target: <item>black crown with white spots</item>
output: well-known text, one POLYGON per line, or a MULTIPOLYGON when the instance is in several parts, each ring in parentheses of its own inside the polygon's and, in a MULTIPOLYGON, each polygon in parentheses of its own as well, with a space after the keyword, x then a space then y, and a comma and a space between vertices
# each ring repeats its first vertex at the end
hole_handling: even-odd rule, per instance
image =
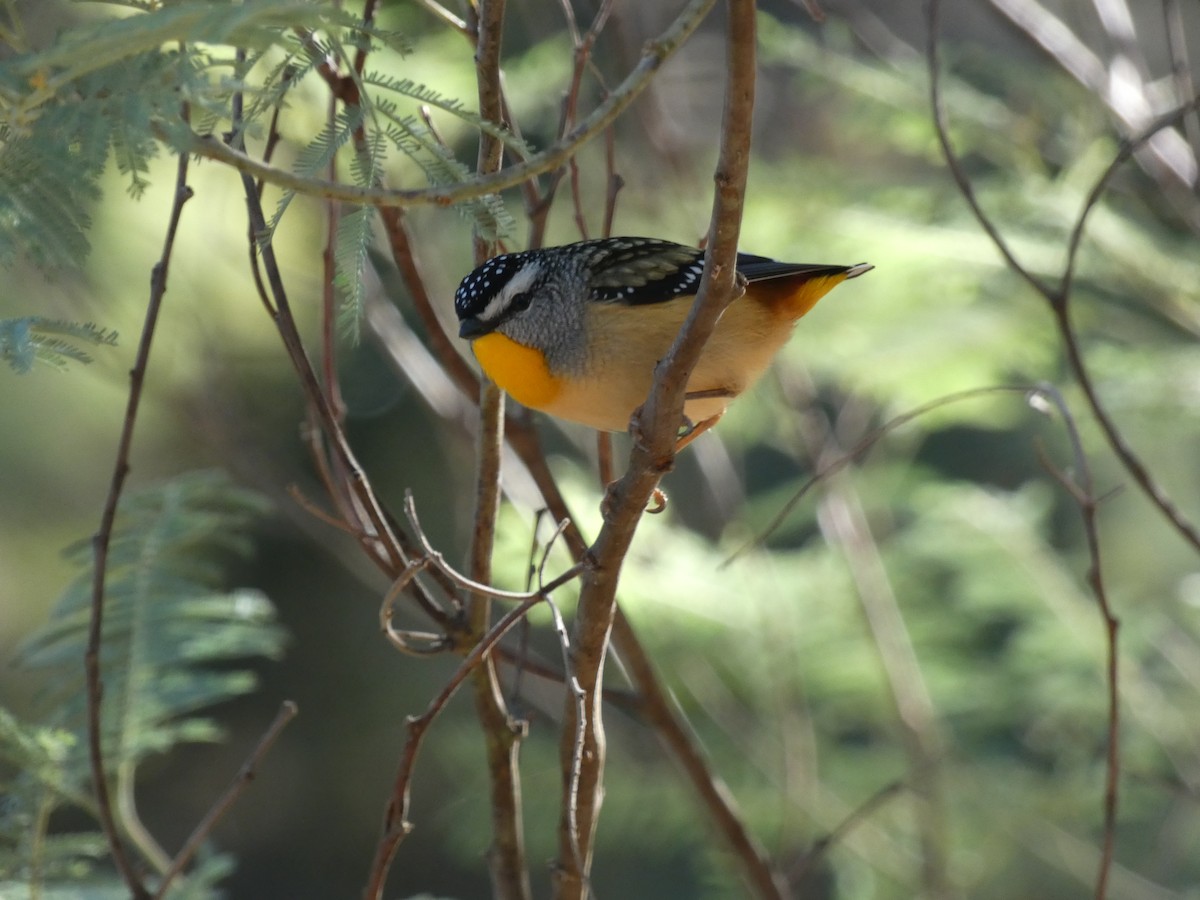
MULTIPOLYGON (((662 302, 696 293, 703 272, 704 251, 669 241, 637 237, 615 237, 578 242, 562 246, 501 255, 487 261, 464 279, 455 294, 455 310, 460 319, 478 315, 524 266, 537 262, 544 270, 539 280, 564 274, 581 278, 586 283, 581 286, 590 300, 635 305, 662 302)), ((812 270, 841 270, 845 267, 827 267, 777 262, 765 257, 738 253, 737 270, 750 282, 812 270)))
POLYGON ((533 255, 543 251, 526 251, 528 252, 503 254, 488 260, 463 279, 455 294, 454 303, 457 316, 462 319, 478 314, 487 304, 530 259, 533 255))

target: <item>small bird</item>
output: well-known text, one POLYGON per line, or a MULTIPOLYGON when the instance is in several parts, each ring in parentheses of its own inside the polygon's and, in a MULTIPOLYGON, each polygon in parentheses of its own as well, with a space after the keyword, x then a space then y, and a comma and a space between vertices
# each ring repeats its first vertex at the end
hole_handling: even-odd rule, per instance
MULTIPOLYGON (((461 337, 471 341, 474 354, 489 377, 523 405, 603 431, 625 431, 650 392, 657 362, 665 356, 688 315, 701 278, 705 251, 664 240, 639 237, 615 237, 502 255, 490 259, 464 278, 454 295, 461 337)), ((785 263, 739 252, 736 265, 746 291, 726 308, 704 349, 687 386, 684 413, 688 422, 680 447, 717 422, 731 400, 751 386, 790 337, 794 324, 834 287, 873 268, 866 263, 850 266, 785 263)))

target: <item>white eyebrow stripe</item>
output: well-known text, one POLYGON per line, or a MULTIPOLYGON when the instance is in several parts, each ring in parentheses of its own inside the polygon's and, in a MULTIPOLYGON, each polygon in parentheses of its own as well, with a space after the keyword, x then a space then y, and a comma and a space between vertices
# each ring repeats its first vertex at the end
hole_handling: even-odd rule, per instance
POLYGON ((509 281, 502 290, 492 298, 478 316, 481 321, 490 322, 502 315, 510 305, 512 297, 528 289, 536 278, 540 271, 540 265, 529 263, 521 268, 509 281))

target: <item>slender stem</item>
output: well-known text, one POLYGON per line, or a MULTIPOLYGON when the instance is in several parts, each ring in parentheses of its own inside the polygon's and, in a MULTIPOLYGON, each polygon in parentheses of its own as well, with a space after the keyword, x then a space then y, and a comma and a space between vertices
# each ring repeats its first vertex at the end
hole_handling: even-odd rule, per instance
POLYGON ((1043 464, 1073 498, 1080 513, 1088 552, 1089 564, 1085 578, 1096 600, 1104 627, 1106 646, 1107 721, 1107 745, 1103 808, 1103 827, 1097 874, 1094 889, 1095 900, 1105 900, 1114 860, 1119 791, 1121 748, 1120 739, 1119 622, 1112 609, 1103 574, 1097 515, 1099 502, 1096 496, 1090 467, 1074 417, 1060 393, 1053 386, 1043 385, 1038 392, 1057 409, 1064 422, 1072 455, 1070 475, 1041 455, 1043 464))
MULTIPOLYGON (((134 366, 130 373, 130 388, 112 476, 99 528, 92 541, 94 563, 88 639, 85 660, 88 753, 98 816, 117 869, 134 899, 144 900, 150 896, 126 851, 113 814, 103 750, 101 650, 108 555, 120 497, 130 468, 130 452, 154 335, 166 288, 170 261, 184 204, 192 197, 192 190, 187 184, 189 156, 182 152, 178 159, 176 184, 162 253, 152 272, 150 294, 134 366)), ((183 117, 187 121, 188 111, 184 106, 183 117)))
POLYGON ((283 730, 298 713, 298 706, 292 701, 284 701, 272 722, 225 791, 191 833, 165 873, 155 895, 155 900, 163 900, 172 882, 188 864, 220 820, 233 806, 254 780, 264 757, 274 744, 283 730))

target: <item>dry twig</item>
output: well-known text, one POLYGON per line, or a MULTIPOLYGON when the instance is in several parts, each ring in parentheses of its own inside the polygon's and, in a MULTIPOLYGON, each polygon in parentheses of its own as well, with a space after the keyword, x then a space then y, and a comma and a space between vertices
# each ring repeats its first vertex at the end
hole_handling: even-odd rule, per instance
POLYGON ((220 820, 232 807, 252 783, 263 760, 283 730, 298 713, 298 706, 292 701, 284 701, 274 719, 243 764, 229 786, 191 833, 163 876, 155 896, 155 900, 165 898, 172 882, 188 864, 220 820))
POLYGON ((666 60, 672 56, 702 22, 716 0, 689 0, 688 4, 659 38, 648 43, 641 59, 623 82, 614 89, 607 99, 564 137, 531 158, 490 175, 480 176, 458 185, 406 190, 364 187, 322 179, 308 178, 265 164, 236 148, 209 136, 192 134, 183 141, 182 151, 226 164, 244 174, 301 194, 357 204, 377 206, 446 206, 502 191, 560 166, 582 146, 601 133, 640 95, 666 60))
POLYGON ((1062 396, 1052 385, 1042 385, 1035 396, 1043 410, 1054 409, 1063 420, 1072 454, 1070 473, 1052 463, 1039 446, 1039 455, 1044 466, 1073 499, 1080 512, 1089 559, 1086 580, 1095 598, 1104 624, 1106 643, 1107 733, 1106 769, 1103 808, 1103 826, 1097 874, 1094 889, 1095 900, 1105 900, 1114 859, 1120 771, 1120 693, 1118 640, 1119 622, 1112 610, 1103 576, 1097 514, 1101 498, 1097 496, 1089 464, 1075 420, 1062 396))

